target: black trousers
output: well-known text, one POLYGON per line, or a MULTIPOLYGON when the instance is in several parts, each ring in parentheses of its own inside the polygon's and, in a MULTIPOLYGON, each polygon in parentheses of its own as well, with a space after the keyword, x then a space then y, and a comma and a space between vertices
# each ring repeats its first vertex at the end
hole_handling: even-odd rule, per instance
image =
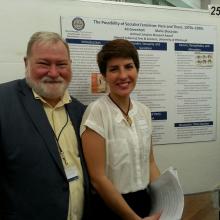
MULTIPOLYGON (((136 214, 143 218, 144 217, 148 216, 151 208, 151 200, 149 194, 147 190, 143 190, 135 192, 126 194, 122 194, 123 197, 128 204, 134 211, 136 214)), ((109 208, 98 194, 93 194, 92 197, 92 201, 91 220, 121 220, 121 218, 117 215, 109 208)))

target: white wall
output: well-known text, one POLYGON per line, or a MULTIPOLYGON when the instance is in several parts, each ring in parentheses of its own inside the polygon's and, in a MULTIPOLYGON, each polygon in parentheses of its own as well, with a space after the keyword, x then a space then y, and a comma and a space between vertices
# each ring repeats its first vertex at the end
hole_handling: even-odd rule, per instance
MULTIPOLYGON (((23 56, 25 55, 26 45, 31 34, 36 31, 44 30, 60 32, 60 15, 67 16, 72 16, 76 15, 89 16, 112 17, 116 18, 121 16, 124 20, 128 15, 130 19, 137 19, 141 20, 146 19, 165 22, 187 23, 214 24, 218 25, 218 36, 220 25, 219 19, 209 17, 208 13, 204 13, 191 10, 185 10, 169 9, 165 7, 159 8, 151 7, 117 6, 119 5, 96 4, 96 6, 90 3, 67 0, 0 0, 0 25, 1 29, 0 40, 0 82, 4 82, 23 77, 24 73, 23 56)), ((220 137, 218 132, 216 141, 208 142, 203 142, 155 146, 155 155, 161 171, 171 165, 178 169, 180 179, 185 193, 192 193, 212 190, 215 186, 220 184, 220 137)), ((218 37, 217 54, 218 71, 217 82, 218 86, 220 83, 219 71, 220 65, 220 37, 218 37)), ((217 100, 217 126, 219 129, 220 123, 220 98, 218 95, 217 100)), ((219 95, 219 87, 217 93, 219 95)))

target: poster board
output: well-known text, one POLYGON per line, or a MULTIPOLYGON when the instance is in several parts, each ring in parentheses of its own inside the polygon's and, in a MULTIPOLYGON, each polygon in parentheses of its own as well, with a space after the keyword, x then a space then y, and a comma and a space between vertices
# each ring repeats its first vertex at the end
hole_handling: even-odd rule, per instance
POLYGON ((108 94, 108 87, 99 71, 96 60, 96 54, 107 41, 114 39, 125 39, 131 41, 137 49, 139 54, 140 66, 137 84, 130 97, 143 103, 151 109, 153 125, 153 145, 164 144, 206 141, 216 140, 216 48, 216 31, 217 27, 215 25, 157 22, 146 20, 133 20, 118 18, 87 17, 75 15, 69 17, 61 16, 61 31, 63 36, 69 45, 71 53, 71 58, 74 62, 72 69, 75 76, 69 87, 69 91, 77 98, 87 105, 104 94, 108 94))
MULTIPOLYGON (((216 47, 216 85, 220 84, 219 70, 220 64, 220 32, 220 20, 209 15, 208 11, 174 8, 149 6, 112 2, 94 2, 61 0, 25 0, 13 1, 1 0, 0 15, 1 36, 0 43, 0 83, 24 77, 24 69, 23 58, 25 55, 27 42, 32 33, 41 30, 54 31, 60 33, 60 16, 71 16, 75 15, 87 17, 113 18, 116 19, 150 21, 160 23, 168 23, 212 25, 216 26, 216 32, 217 38, 216 47)), ((219 170, 220 164, 220 139, 219 132, 217 129, 216 136, 216 140, 205 142, 184 143, 178 144, 156 145, 154 147, 155 156, 161 170, 165 169, 171 165, 177 168, 183 189, 185 194, 200 192, 209 191, 215 188, 215 186, 220 184, 220 174, 219 170)), ((219 88, 217 85, 216 92, 216 128, 218 129, 220 125, 220 105, 219 88)))

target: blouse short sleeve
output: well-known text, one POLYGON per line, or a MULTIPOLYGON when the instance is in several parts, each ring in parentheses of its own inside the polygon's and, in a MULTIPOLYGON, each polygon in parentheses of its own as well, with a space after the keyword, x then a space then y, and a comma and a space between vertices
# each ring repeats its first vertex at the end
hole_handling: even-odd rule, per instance
POLYGON ((103 110, 100 102, 98 101, 100 100, 97 100, 91 103, 90 103, 85 112, 83 116, 80 128, 80 134, 81 136, 86 129, 86 127, 88 127, 96 132, 100 135, 105 138, 104 129, 103 114, 103 110))

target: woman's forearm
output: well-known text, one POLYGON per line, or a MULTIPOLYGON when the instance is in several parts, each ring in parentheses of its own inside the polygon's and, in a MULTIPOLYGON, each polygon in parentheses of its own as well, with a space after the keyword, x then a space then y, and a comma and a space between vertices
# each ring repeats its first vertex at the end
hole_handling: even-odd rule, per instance
POLYGON ((117 214, 123 219, 126 220, 139 220, 143 219, 139 217, 129 206, 122 196, 116 189, 111 182, 105 175, 97 180, 92 180, 92 183, 97 192, 105 202, 108 207, 117 214))

